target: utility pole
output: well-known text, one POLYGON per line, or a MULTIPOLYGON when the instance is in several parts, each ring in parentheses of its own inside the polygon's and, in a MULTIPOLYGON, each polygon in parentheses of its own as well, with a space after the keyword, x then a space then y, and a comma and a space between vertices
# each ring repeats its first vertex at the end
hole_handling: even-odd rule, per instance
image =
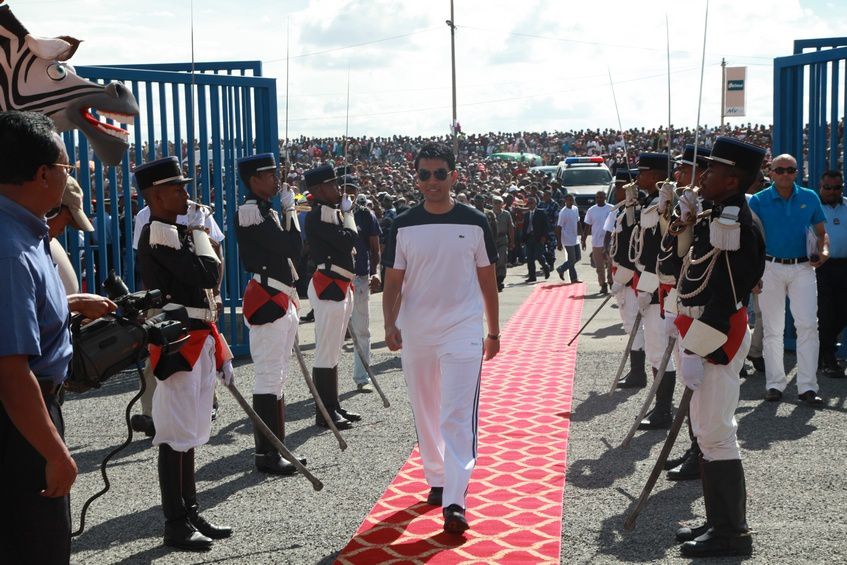
POLYGON ((721 66, 722 68, 721 100, 721 123, 720 121, 721 130, 723 130, 725 113, 726 109, 726 63, 725 58, 722 58, 721 66))
POLYGON ((452 123, 451 127, 453 135, 453 147, 454 155, 458 160, 458 135, 456 127, 457 121, 456 79, 455 48, 455 28, 453 0, 450 0, 450 19, 445 22, 450 27, 451 35, 451 52, 452 74, 452 123))

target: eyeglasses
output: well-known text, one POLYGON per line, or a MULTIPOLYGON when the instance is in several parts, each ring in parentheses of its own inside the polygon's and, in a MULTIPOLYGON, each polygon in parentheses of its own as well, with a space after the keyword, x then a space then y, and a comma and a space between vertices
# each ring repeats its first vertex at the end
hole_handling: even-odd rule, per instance
POLYGON ((57 217, 61 213, 63 206, 61 205, 57 207, 50 210, 46 212, 45 216, 45 220, 51 220, 57 217))
POLYGON ((843 188, 843 184, 824 184, 820 187, 825 190, 842 190, 843 188))
POLYGON ((50 166, 55 166, 62 167, 68 175, 74 174, 78 168, 74 165, 67 164, 61 163, 54 163, 50 166))
POLYGON ((794 174, 798 171, 796 167, 776 167, 772 169, 772 172, 779 175, 786 174, 794 174))
POLYGON ((423 181, 427 181, 433 175, 437 180, 442 181, 447 180, 449 172, 446 168, 441 168, 434 171, 432 171, 425 169, 419 169, 417 173, 420 180, 423 181))

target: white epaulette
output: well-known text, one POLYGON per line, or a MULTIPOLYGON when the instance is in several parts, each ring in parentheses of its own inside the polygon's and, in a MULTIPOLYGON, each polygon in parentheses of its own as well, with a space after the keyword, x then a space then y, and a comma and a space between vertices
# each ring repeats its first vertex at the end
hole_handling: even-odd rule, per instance
POLYGON ((162 246, 169 247, 178 250, 182 248, 182 246, 176 225, 166 223, 158 221, 154 221, 150 223, 150 243, 151 247, 162 246))
POLYGON ((710 222, 710 244, 716 249, 728 251, 737 251, 740 247, 740 225, 738 218, 740 211, 740 207, 734 206, 728 206, 723 209, 720 216, 710 222))
POLYGON ((260 224, 264 222, 264 217, 263 217, 256 201, 252 200, 248 200, 238 207, 238 222, 241 227, 248 227, 260 224))

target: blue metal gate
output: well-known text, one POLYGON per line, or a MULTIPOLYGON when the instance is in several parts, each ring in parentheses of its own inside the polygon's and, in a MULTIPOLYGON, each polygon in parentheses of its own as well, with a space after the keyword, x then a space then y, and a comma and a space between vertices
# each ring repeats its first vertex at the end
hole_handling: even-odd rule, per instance
POLYGON ((132 182, 132 166, 163 156, 178 155, 195 181, 188 188, 193 200, 214 207, 214 218, 224 233, 225 274, 221 290, 224 311, 220 324, 236 356, 248 353, 246 332, 238 312, 246 277, 239 263, 234 225, 240 183, 235 164, 239 157, 260 152, 271 152, 279 157, 276 80, 261 76, 261 63, 257 61, 203 63, 187 64, 76 67, 77 74, 96 82, 120 81, 130 88, 139 104, 140 112, 135 121, 129 150, 119 167, 105 167, 92 153, 84 136, 77 131, 64 133, 69 155, 75 155, 81 166, 80 171, 91 170, 90 176, 80 172, 77 176, 84 193, 85 213, 94 218, 95 232, 81 239, 69 238, 66 245, 81 282, 89 292, 97 292, 110 269, 114 269, 133 291, 137 285, 132 239, 134 214, 144 205, 141 194, 137 194, 132 182))

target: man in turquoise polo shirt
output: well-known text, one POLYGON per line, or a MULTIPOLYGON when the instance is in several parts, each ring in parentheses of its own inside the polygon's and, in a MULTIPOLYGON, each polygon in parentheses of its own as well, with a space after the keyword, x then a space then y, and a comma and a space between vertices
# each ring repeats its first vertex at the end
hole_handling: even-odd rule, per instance
POLYGON ((819 198, 815 192, 796 184, 797 162, 793 156, 784 153, 773 160, 771 168, 772 185, 751 197, 750 206, 762 221, 766 238, 766 263, 762 281, 762 291, 759 298, 764 330, 763 346, 766 374, 766 400, 779 401, 788 382, 783 363, 783 338, 785 321, 785 298, 789 298, 796 331, 797 385, 800 400, 809 405, 822 405, 823 401, 818 395, 817 371, 819 350, 819 341, 817 329, 817 294, 815 269, 823 264, 829 256, 829 241, 824 225, 826 221, 819 198), (810 229, 817 240, 810 244, 810 229))
POLYGON ((819 193, 827 223, 827 232, 830 239, 830 256, 826 263, 816 271, 817 279, 820 351, 819 367, 823 375, 835 378, 845 377, 845 371, 836 361, 836 342, 839 334, 847 324, 847 298, 843 291, 847 281, 847 203, 843 195, 843 179, 842 172, 838 170, 827 170, 821 177, 819 193))

